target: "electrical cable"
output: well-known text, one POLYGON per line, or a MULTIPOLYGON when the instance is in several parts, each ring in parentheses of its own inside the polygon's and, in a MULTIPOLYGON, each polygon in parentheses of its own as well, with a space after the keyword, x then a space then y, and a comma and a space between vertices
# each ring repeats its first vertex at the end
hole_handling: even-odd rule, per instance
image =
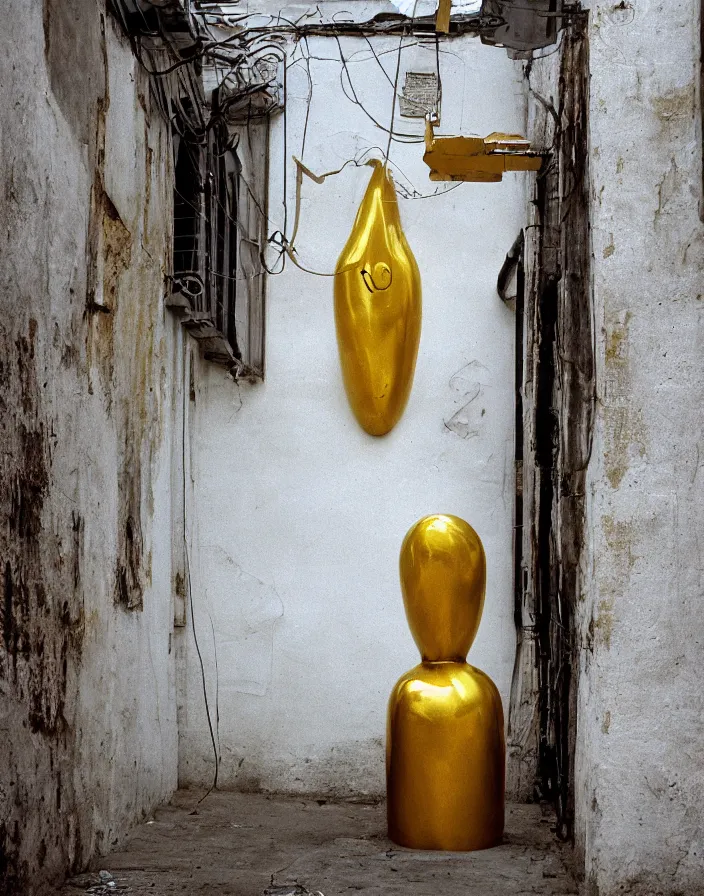
POLYGON ((340 75, 340 81, 343 92, 348 99, 357 105, 376 127, 385 133, 389 134, 391 138, 401 143, 413 143, 418 144, 424 142, 423 138, 405 134, 388 129, 375 118, 366 108, 361 102, 354 87, 349 70, 347 61, 344 56, 339 35, 334 34, 334 38, 337 44, 342 68, 340 75), (345 88, 343 77, 343 72, 347 79, 348 84, 353 96, 351 98, 345 88))
MULTIPOLYGON (((308 97, 301 156, 305 150, 309 127, 313 88, 310 66, 311 59, 333 58, 313 56, 306 35, 300 23, 316 14, 310 10, 294 21, 278 13, 277 17, 248 14, 237 17, 238 32, 223 39, 215 39, 207 24, 203 27, 190 26, 191 33, 198 42, 190 48, 188 56, 163 67, 154 47, 146 48, 141 36, 133 40, 133 47, 141 63, 155 78, 158 85, 173 76, 178 79, 180 89, 172 93, 171 101, 177 109, 177 114, 169 114, 168 119, 180 134, 190 134, 192 142, 203 143, 208 130, 218 126, 233 103, 240 102, 243 92, 274 86, 273 78, 260 85, 248 86, 240 74, 240 65, 253 66, 252 57, 256 54, 260 61, 272 60, 278 63, 283 61, 284 95, 287 95, 287 68, 299 62, 304 64, 308 81, 308 97), (208 121, 204 118, 201 86, 194 81, 194 64, 208 58, 221 74, 221 84, 233 83, 233 95, 211 111, 208 121), (287 29, 294 37, 294 49, 300 52, 300 58, 286 62, 282 44, 283 34, 271 34, 274 27, 287 29), (232 58, 222 54, 222 50, 235 51, 232 58), (180 96, 190 97, 187 109, 180 96)), ((283 156, 284 214, 283 229, 271 231, 266 243, 277 248, 277 260, 268 264, 261 253, 262 270, 274 275, 281 273, 285 266, 288 223, 288 122, 284 103, 283 156)), ((377 128, 390 136, 390 142, 422 144, 422 138, 395 130, 393 126, 387 128, 365 107, 355 87, 339 34, 335 35, 341 69, 341 86, 346 97, 361 109, 377 128)), ((151 38, 159 34, 172 54, 178 52, 156 16, 156 31, 142 13, 141 18, 145 35, 151 38)), ((368 36, 362 37, 376 63, 394 89, 394 97, 398 95, 398 49, 396 82, 392 82, 368 36)), ((399 183, 399 194, 404 198, 428 198, 448 191, 440 190, 424 195, 413 187, 408 189, 399 183)), ((262 218, 271 224, 247 179, 243 177, 243 182, 262 218)), ((222 154, 236 150, 239 137, 233 136, 218 153, 222 154)), ((244 126, 248 135, 250 131, 248 123, 257 117, 249 105, 244 126)), ((167 104, 164 88, 157 86, 159 105, 163 109, 167 104)), ((403 48, 404 37, 413 26, 412 18, 400 37, 399 49, 403 48)), ((120 11, 123 24, 127 23, 121 0, 114 0, 120 11)), ((333 24, 341 25, 339 10, 333 18, 333 24)), ((215 276, 229 278, 225 273, 215 272, 215 276)), ((269 111, 265 108, 257 114, 264 116, 269 111)), ((384 157, 388 165, 388 151, 384 157)))
MULTIPOLYGON (((393 84, 392 101, 392 105, 389 130, 388 131, 389 138, 387 144, 384 160, 384 168, 388 166, 390 155, 391 144, 393 137, 393 129, 395 117, 395 112, 397 99, 398 85, 400 74, 400 68, 403 45, 403 36, 400 37, 399 42, 395 75, 393 84)), ((413 12, 415 16, 415 7, 417 4, 417 0, 415 0, 413 12)))
MULTIPOLYGON (((186 471, 186 413, 188 397, 190 389, 193 385, 190 381, 183 384, 189 388, 184 388, 183 393, 182 434, 182 469, 183 491, 183 537, 185 561, 186 581, 192 631, 201 673, 201 679, 208 727, 211 740, 215 764, 215 769, 212 784, 206 793, 197 801, 196 806, 203 802, 217 787, 218 781, 220 760, 215 733, 212 721, 203 659, 198 640, 195 619, 187 532, 186 487, 187 480, 186 471)), ((184 363, 184 373, 187 368, 184 363)))
MULTIPOLYGON (((345 24, 340 17, 350 12, 336 11, 325 33, 334 38, 339 57, 313 55, 309 42, 312 27, 304 21, 316 15, 323 19, 321 8, 304 12, 298 19, 252 13, 225 17, 194 15, 188 6, 189 29, 194 42, 184 57, 162 25, 158 3, 153 24, 142 14, 143 33, 135 36, 129 27, 123 0, 113 0, 140 64, 152 74, 158 105, 176 132, 193 144, 211 146, 209 131, 223 131, 210 152, 218 157, 237 152, 242 145, 240 131, 226 135, 226 118, 237 103, 237 116, 243 116, 241 130, 246 136, 251 159, 251 126, 256 119, 268 116, 277 102, 272 95, 255 109, 251 96, 276 89, 276 76, 264 74, 274 66, 281 66, 283 95, 288 97, 288 69, 303 64, 308 84, 300 156, 303 160, 309 133, 314 87, 310 61, 337 61, 340 66, 340 85, 344 95, 388 138, 385 151, 379 148, 384 165, 400 172, 402 179, 397 181, 398 195, 407 200, 435 198, 460 187, 461 182, 423 194, 390 158, 392 143, 423 144, 424 138, 395 128, 402 51, 421 42, 415 35, 417 0, 410 17, 402 21, 397 49, 377 51, 364 29, 359 34, 392 90, 390 125, 386 127, 364 104, 353 81, 350 65, 359 58, 359 51, 346 58, 341 39, 345 24), (206 60, 219 73, 220 95, 226 85, 230 95, 222 96, 205 117, 205 100, 200 79, 194 76, 206 60), (208 18, 238 29, 223 39, 213 34, 208 18), (379 56, 396 53, 395 75, 392 80, 379 56), (162 40, 162 48, 144 44, 158 37, 162 40), (283 43, 293 37, 293 52, 287 53, 283 43), (164 67, 163 53, 177 58, 164 67)), ((240 166, 238 176, 268 232, 264 245, 250 238, 240 221, 228 215, 244 241, 258 247, 260 268, 242 277, 213 268, 206 245, 206 274, 223 281, 242 280, 251 281, 266 274, 277 275, 283 272, 288 259, 309 274, 331 276, 304 266, 297 257, 294 245, 300 211, 300 187, 297 191, 295 231, 289 240, 288 173, 289 122, 285 100, 283 106, 282 150, 283 226, 276 229, 240 166), (265 257, 266 245, 276 250, 273 262, 265 257)), ((451 52, 441 49, 439 36, 434 33, 435 57, 438 80, 437 105, 439 111, 442 98, 440 52, 451 52)), ((341 166, 359 165, 373 147, 341 166)), ((196 276, 196 272, 181 272, 183 276, 196 276)))

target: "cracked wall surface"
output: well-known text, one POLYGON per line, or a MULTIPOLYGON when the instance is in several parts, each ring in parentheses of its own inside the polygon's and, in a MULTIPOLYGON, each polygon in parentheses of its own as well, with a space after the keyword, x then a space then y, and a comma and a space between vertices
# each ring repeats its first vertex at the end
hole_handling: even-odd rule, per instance
MULTIPOLYGON (((360 430, 346 402, 339 369, 333 317, 332 280, 289 269, 268 279, 267 376, 263 385, 235 384, 218 370, 197 364, 191 438, 196 459, 190 521, 195 619, 213 720, 219 704, 220 783, 238 788, 347 795, 383 793, 386 705, 393 683, 419 659, 404 617, 398 577, 398 554, 406 530, 421 516, 434 512, 456 513, 472 522, 483 539, 488 557, 488 588, 483 621, 468 659, 495 678, 507 708, 515 645, 512 600, 514 314, 497 296, 495 278, 523 223, 523 174, 509 174, 501 184, 465 184, 438 198, 400 201, 401 218, 423 280, 424 319, 415 383, 405 415, 392 433, 378 440, 360 430)), ((467 38, 441 45, 444 133, 522 131, 526 102, 519 73, 505 54, 467 38)), ((316 174, 331 170, 379 142, 379 131, 341 92, 336 41, 316 37, 311 46, 314 86, 304 161, 316 174)), ((347 238, 371 169, 350 167, 321 186, 305 180, 297 250, 304 266, 330 272, 347 238)), ((191 632, 184 632, 188 671, 180 711, 180 781, 210 783, 213 777, 212 748, 204 712, 200 667, 191 632)), ((388 120, 392 89, 363 39, 342 39, 356 88, 378 121, 388 120)), ((288 70, 288 154, 299 152, 308 105, 308 83, 303 65, 288 70)), ((392 161, 423 193, 433 190, 419 145, 392 148, 392 161)), ((282 225, 281 120, 272 126, 270 218, 282 225)), ((402 55, 402 68, 434 68, 434 43, 426 51, 412 46, 402 55)), ((374 46, 393 80, 399 38, 374 38, 374 46)), ((289 168, 289 223, 294 205, 294 175, 289 168)))
POLYGON ((570 100, 582 103, 582 145, 575 152, 556 152, 552 166, 538 177, 539 188, 526 240, 529 278, 531 246, 539 248, 533 325, 529 320, 524 397, 528 408, 524 499, 528 567, 514 721, 524 723, 509 733, 509 758, 530 772, 533 753, 539 754, 540 789, 557 800, 559 833, 569 838, 574 827, 577 863, 585 869, 584 890, 590 896, 622 894, 673 896, 704 891, 704 813, 701 757, 696 745, 704 736, 704 710, 699 674, 704 639, 701 612, 702 174, 700 4, 589 3, 589 17, 584 20, 581 62, 566 31, 560 54, 549 54, 525 67, 531 85, 529 136, 569 151, 570 100), (547 637, 541 635, 543 608, 549 607, 547 637), (585 247, 592 258, 574 265, 585 247), (547 663, 548 679, 541 680, 541 664, 547 663), (589 160, 579 175, 580 153, 589 160))
POLYGON ((172 628, 169 472, 169 373, 177 332, 163 314, 162 299, 171 199, 167 177, 171 152, 167 129, 149 103, 148 84, 101 2, 11 0, 5 5, 0 61, 3 189, 0 195, 0 458, 0 562, 3 586, 0 625, 0 888, 4 894, 40 892, 47 882, 111 847, 128 827, 170 794, 176 784, 176 743, 172 628))
POLYGON ((597 388, 596 439, 588 476, 588 545, 580 617, 580 688, 576 762, 577 842, 586 864, 586 891, 591 896, 627 893, 690 896, 704 892, 704 774, 701 756, 704 726, 702 579, 702 318, 704 231, 700 218, 702 176, 700 2, 679 0, 666 4, 633 0, 627 3, 590 2, 589 38, 591 59, 590 146, 594 308, 597 339, 597 388))

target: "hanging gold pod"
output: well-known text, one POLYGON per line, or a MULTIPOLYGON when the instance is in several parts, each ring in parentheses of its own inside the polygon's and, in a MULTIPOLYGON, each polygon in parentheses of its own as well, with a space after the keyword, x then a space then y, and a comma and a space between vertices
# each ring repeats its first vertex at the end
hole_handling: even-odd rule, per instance
POLYGON ((359 423, 368 434, 379 436, 388 433, 396 424, 402 415, 411 391, 421 330, 421 282, 417 264, 402 230, 395 187, 388 170, 377 161, 349 238, 336 267, 334 286, 336 330, 344 384, 350 405, 359 423))

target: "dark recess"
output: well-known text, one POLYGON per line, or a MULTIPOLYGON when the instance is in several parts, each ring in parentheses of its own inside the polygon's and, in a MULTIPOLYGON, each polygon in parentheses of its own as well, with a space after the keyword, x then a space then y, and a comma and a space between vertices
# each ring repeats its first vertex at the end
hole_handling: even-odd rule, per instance
POLYGON ((561 60, 558 109, 536 96, 556 124, 552 161, 538 178, 535 199, 537 234, 534 257, 527 261, 532 273, 526 299, 528 357, 533 359, 534 406, 532 444, 525 444, 526 461, 535 464, 534 518, 530 556, 535 594, 535 618, 539 688, 539 796, 554 802, 557 814, 557 832, 560 839, 571 840, 574 834, 574 752, 576 736, 576 705, 579 665, 577 606, 581 594, 580 561, 585 535, 585 479, 590 456, 595 385, 590 269, 587 118, 588 110, 589 60, 585 14, 575 15, 564 36, 561 60))

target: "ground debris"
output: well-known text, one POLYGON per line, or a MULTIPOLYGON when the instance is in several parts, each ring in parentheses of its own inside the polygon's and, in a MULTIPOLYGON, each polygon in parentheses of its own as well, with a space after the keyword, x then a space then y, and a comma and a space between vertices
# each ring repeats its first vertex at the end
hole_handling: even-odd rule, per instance
POLYGON ((264 891, 263 896, 325 896, 321 891, 310 891, 301 885, 295 884, 296 885, 272 886, 267 887, 264 891))
POLYGON ((67 886, 76 889, 81 890, 94 896, 107 896, 110 894, 119 892, 126 893, 132 892, 131 887, 124 883, 124 879, 115 879, 111 873, 102 869, 97 875, 93 874, 88 874, 75 877, 67 881, 67 886))

